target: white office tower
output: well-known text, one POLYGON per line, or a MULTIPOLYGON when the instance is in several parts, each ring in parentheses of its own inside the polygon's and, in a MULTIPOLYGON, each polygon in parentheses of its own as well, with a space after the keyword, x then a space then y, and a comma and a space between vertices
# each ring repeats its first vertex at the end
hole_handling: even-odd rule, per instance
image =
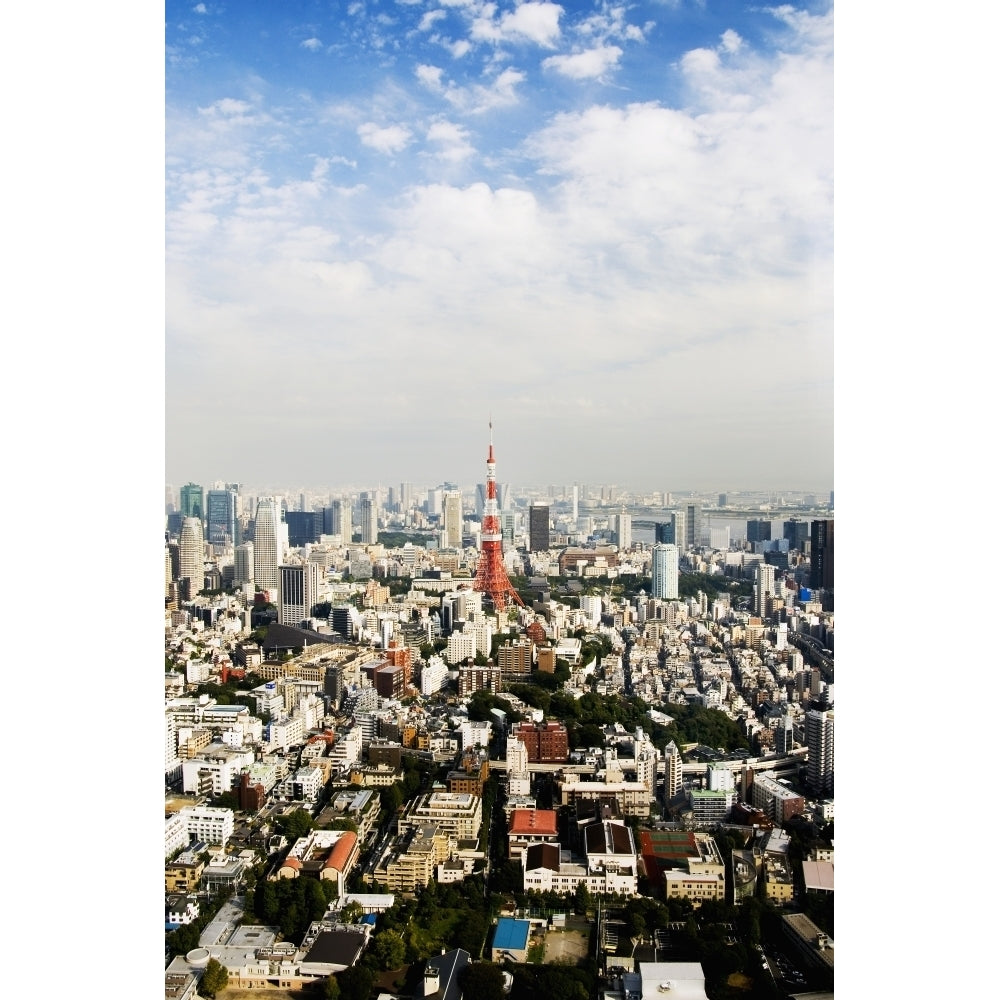
POLYGON ((444 491, 438 488, 428 490, 427 497, 427 514, 430 516, 436 516, 442 514, 442 508, 444 491))
POLYGON ((440 656, 432 655, 421 671, 420 680, 421 692, 422 696, 429 696, 441 690, 445 685, 448 679, 448 667, 440 656))
POLYGON ((255 586, 254 569, 254 542, 246 542, 236 547, 234 554, 234 585, 242 589, 245 593, 252 594, 255 586))
POLYGON ((710 791, 733 791, 735 788, 735 780, 732 770, 725 764, 717 764, 713 763, 708 766, 707 773, 707 786, 710 791))
POLYGON ((360 515, 361 523, 360 527, 361 543, 366 545, 377 543, 377 510, 375 501, 370 495, 366 494, 360 499, 360 515))
POLYGON ((634 750, 637 782, 645 786, 649 794, 648 802, 655 802, 656 794, 657 770, 659 755, 651 740, 640 727, 636 727, 634 750))
POLYGON ((729 525, 721 527, 712 527, 710 530, 710 547, 716 550, 723 551, 729 551, 731 538, 729 525))
POLYGON ((808 754, 807 763, 807 781, 814 794, 833 793, 834 759, 834 711, 824 711, 810 710, 805 717, 805 737, 808 754))
POLYGON ((631 516, 625 512, 623 508, 619 514, 613 518, 614 522, 614 528, 615 542, 620 550, 624 551, 632 547, 631 516))
POLYGON ((683 789, 683 763, 680 751, 674 742, 670 741, 664 749, 665 764, 664 769, 664 798, 667 803, 683 789))
POLYGON ((602 612, 602 601, 600 596, 586 595, 580 595, 580 610, 587 620, 589 625, 595 629, 600 623, 602 612))
POLYGON ((579 502, 580 492, 578 484, 572 487, 572 519, 575 524, 579 517, 579 502))
POLYGON ((528 767, 528 753, 525 743, 516 737, 508 736, 506 747, 506 754, 508 781, 508 796, 517 796, 530 796, 530 773, 528 767))
POLYGON ((275 497, 263 497, 258 500, 255 517, 254 540, 254 579, 256 587, 269 590, 276 595, 279 587, 279 577, 278 568, 283 556, 279 526, 281 522, 280 503, 275 497))
POLYGON ((764 563, 757 563, 754 568, 754 612, 756 616, 763 618, 770 617, 773 609, 773 603, 775 595, 775 567, 764 563))
POLYGON ((189 580, 190 597, 194 597, 204 586, 204 542, 201 519, 194 517, 188 517, 183 520, 179 541, 179 568, 180 578, 189 580))
POLYGON ((312 609, 319 601, 320 567, 317 563, 308 562, 303 564, 293 565, 283 565, 279 567, 279 597, 278 601, 279 623, 284 625, 299 626, 311 615, 312 609))
POLYGON ((457 491, 449 491, 444 494, 442 545, 447 548, 462 549, 462 512, 461 493, 457 491))
POLYGON ((672 600, 678 598, 679 553, 677 544, 655 544, 652 550, 652 597, 663 600, 672 600))

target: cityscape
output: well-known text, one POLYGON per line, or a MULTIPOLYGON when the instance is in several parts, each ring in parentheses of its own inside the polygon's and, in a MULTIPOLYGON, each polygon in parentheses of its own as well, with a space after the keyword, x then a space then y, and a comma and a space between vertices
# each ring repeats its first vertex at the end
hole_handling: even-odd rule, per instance
POLYGON ((667 981, 685 997, 832 996, 834 945, 834 493, 633 494, 620 485, 578 483, 519 489, 506 484, 490 426, 481 483, 262 494, 232 481, 167 485, 165 509, 165 994, 181 999, 267 990, 276 996, 415 997, 566 995, 620 1000, 653 994, 667 981))
POLYGON ((245 1, 237 6, 170 0, 164 5, 164 463, 154 489, 164 488, 164 984, 166 1000, 502 1000, 754 1000, 834 996, 833 3, 820 0, 762 8, 707 0, 497 0, 245 1))

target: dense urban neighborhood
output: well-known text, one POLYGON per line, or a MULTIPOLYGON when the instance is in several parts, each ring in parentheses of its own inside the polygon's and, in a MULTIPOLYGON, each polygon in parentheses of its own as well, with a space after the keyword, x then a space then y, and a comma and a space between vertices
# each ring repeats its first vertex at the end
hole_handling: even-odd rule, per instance
POLYGON ((834 647, 832 506, 815 498, 630 496, 579 485, 515 499, 494 483, 491 447, 486 483, 469 492, 449 484, 422 493, 410 486, 321 499, 251 496, 236 483, 168 491, 165 561, 165 996, 235 998, 250 990, 289 997, 529 997, 630 1000, 664 994, 705 998, 833 996, 834 647))

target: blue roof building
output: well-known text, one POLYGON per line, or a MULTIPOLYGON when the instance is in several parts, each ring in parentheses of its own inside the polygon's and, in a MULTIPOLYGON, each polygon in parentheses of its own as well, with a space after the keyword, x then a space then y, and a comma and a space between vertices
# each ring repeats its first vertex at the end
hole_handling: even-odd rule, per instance
POLYGON ((501 961, 506 958, 519 962, 526 961, 530 928, 530 921, 501 916, 498 921, 493 941, 491 957, 494 962, 501 961))

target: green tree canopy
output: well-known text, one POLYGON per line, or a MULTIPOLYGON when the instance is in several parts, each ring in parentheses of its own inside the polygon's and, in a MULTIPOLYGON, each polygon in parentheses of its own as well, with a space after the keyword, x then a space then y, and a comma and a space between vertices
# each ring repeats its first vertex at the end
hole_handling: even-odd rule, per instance
POLYGON ((315 825, 309 812, 300 808, 277 818, 275 824, 279 831, 292 842, 309 834, 315 825))
POLYGON ((345 970, 337 975, 340 991, 341 1000, 368 1000, 374 984, 375 978, 371 970, 363 965, 356 965, 345 970))
POLYGON ((459 984, 462 990, 463 996, 475 998, 475 1000, 504 1000, 502 972, 498 966, 492 963, 472 962, 464 967, 459 975, 459 984))
POLYGON ((212 999, 228 985, 228 969, 212 957, 208 963, 199 985, 199 991, 212 999))

